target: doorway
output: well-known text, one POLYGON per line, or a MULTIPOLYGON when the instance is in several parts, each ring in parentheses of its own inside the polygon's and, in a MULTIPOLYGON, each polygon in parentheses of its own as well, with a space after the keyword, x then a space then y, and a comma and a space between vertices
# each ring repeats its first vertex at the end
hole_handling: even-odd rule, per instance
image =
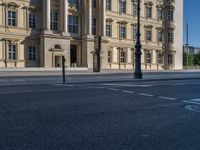
POLYGON ((62 61, 62 57, 60 56, 55 56, 55 67, 61 67, 62 61))
POLYGON ((71 67, 77 67, 77 45, 71 45, 70 48, 70 60, 71 62, 70 63, 71 67))

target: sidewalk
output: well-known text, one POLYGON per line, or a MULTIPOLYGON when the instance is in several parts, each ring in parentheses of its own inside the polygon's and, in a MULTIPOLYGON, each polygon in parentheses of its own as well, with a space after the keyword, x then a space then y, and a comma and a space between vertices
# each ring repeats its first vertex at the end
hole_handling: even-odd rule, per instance
MULTIPOLYGON (((133 71, 131 70, 102 70, 101 73, 93 73, 92 70, 84 70, 80 71, 66 71, 66 77, 67 83, 76 84, 89 83, 110 82, 122 82, 129 81, 127 82, 143 81, 164 80, 171 80, 192 79, 200 79, 200 72, 194 71, 182 70, 184 71, 144 71, 143 74, 143 80, 137 80, 133 79, 133 71)), ((8 72, 3 71, 5 72, 0 72, 0 86, 18 85, 22 85, 47 84, 53 84, 62 83, 62 80, 61 71, 31 71, 27 72, 21 71, 6 71, 8 72)))

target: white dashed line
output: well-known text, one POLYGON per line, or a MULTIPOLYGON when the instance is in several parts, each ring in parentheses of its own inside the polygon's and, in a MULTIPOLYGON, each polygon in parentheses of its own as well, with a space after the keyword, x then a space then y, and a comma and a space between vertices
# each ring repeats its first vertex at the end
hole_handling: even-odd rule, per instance
POLYGON ((122 92, 130 94, 133 94, 136 93, 132 91, 122 90, 122 92))
POLYGON ((138 94, 142 96, 152 97, 155 96, 150 94, 144 93, 140 93, 138 94))
POLYGON ((176 99, 175 98, 167 97, 159 96, 160 99, 170 100, 175 101, 176 99))
POLYGON ((112 88, 108 88, 108 90, 117 91, 119 91, 119 89, 112 88))

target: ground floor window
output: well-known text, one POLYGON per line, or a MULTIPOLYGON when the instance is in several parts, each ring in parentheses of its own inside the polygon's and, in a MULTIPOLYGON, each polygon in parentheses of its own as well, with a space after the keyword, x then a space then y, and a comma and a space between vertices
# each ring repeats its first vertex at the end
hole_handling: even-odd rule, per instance
POLYGON ((112 63, 112 51, 108 51, 108 63, 112 63))
POLYGON ((153 63, 152 62, 152 53, 148 51, 146 55, 146 62, 149 64, 153 63))
POLYGON ((171 65, 173 64, 173 55, 172 54, 168 54, 168 64, 171 65))
POLYGON ((28 50, 29 56, 28 54, 28 59, 33 61, 36 60, 36 47, 34 46, 30 46, 29 45, 28 50))
POLYGON ((12 60, 16 60, 16 44, 10 43, 8 46, 8 59, 12 60))
POLYGON ((160 52, 158 52, 157 58, 157 62, 158 64, 162 64, 162 53, 160 52))
POLYGON ((120 62, 122 63, 126 63, 126 57, 125 59, 126 54, 125 51, 121 50, 120 53, 120 62))

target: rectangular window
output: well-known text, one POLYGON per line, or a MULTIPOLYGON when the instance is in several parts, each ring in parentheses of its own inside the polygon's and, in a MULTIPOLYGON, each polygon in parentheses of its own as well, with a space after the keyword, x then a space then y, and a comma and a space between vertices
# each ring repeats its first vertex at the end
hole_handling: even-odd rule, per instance
POLYGON ((162 31, 158 31, 158 42, 163 42, 163 32, 162 31))
POLYGON ((78 7, 78 0, 68 0, 69 5, 72 5, 76 7, 77 9, 78 7))
POLYGON ((106 0, 106 10, 107 10, 111 11, 112 9, 112 0, 106 0))
POLYGON ((97 6, 97 1, 95 0, 93 0, 93 8, 96 8, 97 6))
POLYGON ((168 54, 168 65, 172 65, 173 63, 173 55, 172 54, 168 54))
POLYGON ((158 52, 157 58, 157 62, 158 64, 162 64, 162 53, 160 52, 158 52))
POLYGON ((79 27, 78 22, 78 17, 76 16, 69 15, 68 20, 68 29, 70 33, 78 33, 78 25, 79 27))
POLYGON ((112 25, 110 24, 106 24, 106 36, 107 36, 111 37, 112 35, 112 25))
POLYGON ((120 38, 125 39, 126 37, 126 27, 124 26, 120 26, 120 38))
POLYGON ((120 13, 126 13, 126 1, 124 0, 120 0, 120 13))
POLYGON ((146 37, 147 41, 152 41, 152 31, 151 30, 147 30, 146 33, 146 37))
POLYGON ((97 27, 96 28, 97 22, 96 18, 93 18, 92 25, 92 34, 95 35, 96 35, 96 31, 97 27))
POLYGON ((34 13, 30 13, 29 16, 29 28, 35 28, 36 26, 36 14, 34 13))
POLYGON ((8 11, 8 25, 11 26, 16 26, 16 18, 17 20, 16 15, 16 11, 8 11))
POLYGON ((146 8, 147 12, 146 11, 147 15, 146 13, 147 18, 152 18, 152 7, 148 7, 146 8))
POLYGON ((121 50, 120 53, 120 62, 122 63, 126 63, 126 57, 125 59, 126 55, 125 51, 121 50))
POLYGON ((168 43, 173 43, 174 41, 174 33, 170 32, 168 34, 168 43))
POLYGON ((58 13, 56 12, 51 12, 51 30, 53 31, 57 31, 58 29, 58 13))
POLYGON ((11 60, 16 60, 16 44, 9 43, 11 44, 8 45, 8 59, 11 60))
POLYGON ((108 51, 108 63, 112 63, 112 51, 108 51))
POLYGON ((136 41, 137 37, 137 26, 134 26, 133 33, 134 31, 133 36, 136 41))
POLYGON ((148 64, 151 64, 152 62, 152 53, 148 52, 146 55, 146 60, 148 64))
POLYGON ((137 7, 139 6, 135 5, 134 4, 133 14, 134 16, 138 16, 138 12, 137 7))
POLYGON ((163 10, 159 9, 158 10, 158 19, 159 21, 163 20, 163 10))
POLYGON ((173 21, 174 19, 174 11, 173 10, 169 10, 168 13, 168 21, 173 21))
POLYGON ((36 47, 34 46, 29 46, 28 49, 28 60, 34 61, 35 59, 36 61, 36 47))

